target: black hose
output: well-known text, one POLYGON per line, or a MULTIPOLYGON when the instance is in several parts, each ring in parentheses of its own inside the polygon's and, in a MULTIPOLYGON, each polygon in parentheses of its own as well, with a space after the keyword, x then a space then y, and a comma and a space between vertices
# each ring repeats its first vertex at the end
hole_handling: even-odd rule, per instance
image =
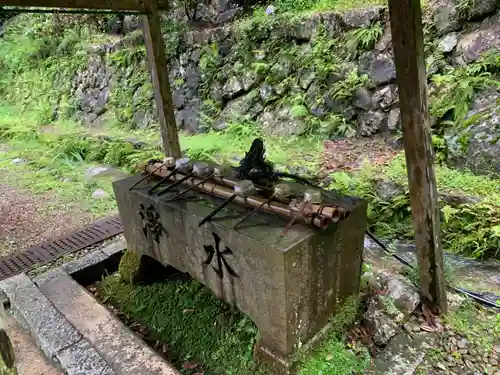
MULTIPOLYGON (((498 305, 490 301, 485 299, 479 294, 475 292, 466 289, 455 287, 451 285, 446 285, 455 292, 464 294, 488 307, 498 309, 499 307, 498 305)), ((365 233, 379 246, 387 253, 391 255, 396 259, 405 265, 412 269, 416 268, 410 263, 398 255, 390 251, 388 247, 374 235, 369 231, 365 229, 365 233)), ((500 299, 500 297, 495 295, 495 298, 500 299)))

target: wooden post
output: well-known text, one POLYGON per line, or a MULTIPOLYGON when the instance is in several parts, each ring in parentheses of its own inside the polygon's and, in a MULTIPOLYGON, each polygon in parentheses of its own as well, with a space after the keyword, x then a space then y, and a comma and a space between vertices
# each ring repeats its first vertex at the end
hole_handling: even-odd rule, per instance
POLYGON ((160 22, 157 7, 156 0, 147 0, 145 3, 147 13, 143 18, 143 24, 146 48, 152 79, 158 116, 165 155, 177 158, 181 157, 181 151, 176 124, 168 74, 167 63, 164 41, 161 33, 160 22))
POLYGON ((433 156, 427 98, 427 77, 426 77, 420 0, 389 0, 390 21, 392 30, 392 37, 402 120, 403 136, 410 193, 413 224, 416 236, 416 242, 420 272, 420 281, 421 295, 435 313, 439 314, 447 312, 447 304, 444 273, 443 253, 441 246, 440 223, 436 181, 433 163, 433 156))

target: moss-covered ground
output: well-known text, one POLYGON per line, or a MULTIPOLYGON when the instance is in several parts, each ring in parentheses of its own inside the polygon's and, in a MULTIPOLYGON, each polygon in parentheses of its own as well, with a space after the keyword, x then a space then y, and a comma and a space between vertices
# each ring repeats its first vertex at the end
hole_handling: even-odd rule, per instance
MULTIPOLYGON (((95 292, 101 300, 124 314, 124 320, 134 327, 133 322, 140 324, 138 331, 148 336, 148 341, 154 345, 158 341, 157 348, 185 374, 202 373, 206 375, 270 375, 269 370, 262 366, 257 366, 253 359, 253 353, 258 334, 256 327, 245 315, 216 298, 210 290, 193 280, 169 280, 148 285, 132 285, 129 281, 137 264, 132 253, 125 253, 118 273, 106 277, 97 287, 95 292)), ((340 375, 355 373, 362 373, 369 364, 369 356, 366 350, 361 347, 348 348, 343 342, 343 335, 358 316, 358 300, 352 299, 346 302, 342 310, 332 320, 332 329, 321 345, 312 352, 305 353, 298 358, 300 375, 318 375, 322 370, 324 374, 340 375)))

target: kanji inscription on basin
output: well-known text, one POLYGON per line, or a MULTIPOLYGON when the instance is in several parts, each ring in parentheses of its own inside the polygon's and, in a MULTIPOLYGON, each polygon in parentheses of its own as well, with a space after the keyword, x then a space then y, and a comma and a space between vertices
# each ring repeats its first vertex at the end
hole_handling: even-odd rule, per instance
POLYGON ((226 246, 222 251, 220 248, 221 239, 214 231, 213 234, 215 245, 215 249, 213 245, 204 245, 205 251, 207 252, 208 256, 204 263, 206 265, 210 265, 215 255, 217 267, 212 267, 221 280, 224 278, 224 272, 227 272, 230 276, 237 277, 238 276, 226 259, 225 256, 233 254, 232 250, 226 246))

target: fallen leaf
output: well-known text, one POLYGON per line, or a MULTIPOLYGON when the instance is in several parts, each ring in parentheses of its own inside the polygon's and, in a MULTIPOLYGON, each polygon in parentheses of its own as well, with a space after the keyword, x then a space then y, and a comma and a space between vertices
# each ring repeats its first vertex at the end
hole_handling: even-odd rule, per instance
POLYGON ((192 309, 184 309, 183 312, 184 314, 188 313, 192 313, 196 310, 192 309))
POLYGON ((329 355, 324 359, 327 361, 331 361, 333 359, 333 355, 329 355))
POLYGON ((199 365, 198 363, 194 362, 187 362, 183 364, 183 368, 186 369, 194 369, 198 367, 199 365))
POLYGON ((436 332, 436 328, 431 327, 428 325, 420 325, 421 330, 428 332, 436 332))

